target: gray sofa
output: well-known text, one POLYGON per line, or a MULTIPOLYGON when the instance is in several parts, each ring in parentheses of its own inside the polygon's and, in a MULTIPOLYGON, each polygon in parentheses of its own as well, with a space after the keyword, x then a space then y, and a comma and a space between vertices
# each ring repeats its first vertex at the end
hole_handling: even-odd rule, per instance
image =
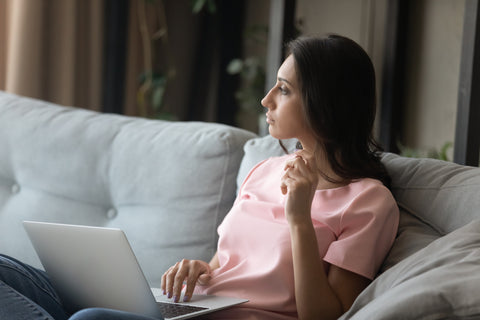
MULTIPOLYGON (((165 122, 100 113, 62 106, 0 92, 0 253, 8 254, 40 267, 40 263, 22 227, 23 219, 122 228, 126 233, 150 284, 158 287, 161 275, 168 266, 182 258, 209 260, 214 253, 217 239, 216 229, 233 203, 238 186, 253 165, 266 157, 283 154, 277 143, 272 137, 259 137, 247 131, 219 124, 194 122, 165 122)), ((378 277, 358 298, 342 319, 480 319, 480 169, 461 166, 436 160, 403 158, 393 154, 385 154, 383 160, 393 179, 392 191, 401 209, 401 219, 397 239, 378 277)), ((286 141, 289 148, 294 148, 294 141, 286 141)))

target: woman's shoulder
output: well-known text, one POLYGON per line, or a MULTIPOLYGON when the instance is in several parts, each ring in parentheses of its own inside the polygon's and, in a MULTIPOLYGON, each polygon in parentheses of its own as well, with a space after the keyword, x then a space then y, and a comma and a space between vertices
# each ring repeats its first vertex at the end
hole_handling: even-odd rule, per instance
POLYGON ((389 189, 379 180, 368 178, 364 178, 354 183, 353 187, 355 189, 355 196, 353 196, 347 208, 346 212, 369 212, 372 216, 381 217, 390 219, 398 216, 398 206, 394 197, 389 189))
POLYGON ((383 185, 383 183, 378 180, 369 178, 362 178, 353 181, 346 185, 340 187, 329 189, 317 190, 317 191, 314 201, 314 207, 323 208, 329 208, 329 211, 341 213, 339 212, 350 211, 346 208, 359 207, 369 207, 375 204, 381 204, 394 203, 395 201, 388 188, 383 185))
POLYGON ((327 192, 331 194, 334 194, 338 196, 345 195, 352 197, 363 194, 366 192, 383 193, 390 193, 389 189, 380 181, 376 179, 368 178, 361 178, 352 181, 345 185, 338 187, 329 189, 319 190, 320 191, 327 192))
POLYGON ((371 178, 363 178, 352 182, 352 188, 358 191, 359 194, 367 194, 369 193, 381 195, 391 195, 389 188, 388 188, 379 180, 371 178))
POLYGON ((350 184, 352 198, 357 199, 361 199, 364 203, 372 202, 395 203, 395 200, 390 190, 379 180, 371 178, 363 178, 355 181, 350 184))

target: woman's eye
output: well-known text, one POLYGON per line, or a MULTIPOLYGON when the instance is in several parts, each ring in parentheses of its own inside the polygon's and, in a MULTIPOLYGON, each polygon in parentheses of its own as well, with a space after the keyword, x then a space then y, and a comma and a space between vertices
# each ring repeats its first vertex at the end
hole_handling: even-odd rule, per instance
POLYGON ((288 90, 282 87, 278 87, 278 89, 282 95, 286 95, 288 92, 288 90))

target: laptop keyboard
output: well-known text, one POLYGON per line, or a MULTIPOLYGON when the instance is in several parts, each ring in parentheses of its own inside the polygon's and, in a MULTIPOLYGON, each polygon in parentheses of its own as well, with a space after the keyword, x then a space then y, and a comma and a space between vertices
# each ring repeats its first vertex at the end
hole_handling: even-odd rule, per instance
POLYGON ((171 303, 157 302, 157 304, 159 307, 161 313, 164 318, 170 318, 187 314, 203 310, 205 310, 208 308, 194 306, 171 303))

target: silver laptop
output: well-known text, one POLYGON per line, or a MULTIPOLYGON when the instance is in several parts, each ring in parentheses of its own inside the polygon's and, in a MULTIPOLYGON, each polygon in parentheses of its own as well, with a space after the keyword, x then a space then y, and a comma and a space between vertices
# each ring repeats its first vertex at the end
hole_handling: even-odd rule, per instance
POLYGON ((167 319, 186 319, 215 311, 246 302, 247 300, 234 298, 205 295, 194 295, 189 303, 174 303, 161 293, 161 289, 151 289, 148 284, 135 256, 123 231, 119 229, 25 221, 23 224, 40 259, 55 288, 66 306, 71 306, 71 312, 88 307, 101 307, 126 311, 153 317, 161 316, 167 319))

